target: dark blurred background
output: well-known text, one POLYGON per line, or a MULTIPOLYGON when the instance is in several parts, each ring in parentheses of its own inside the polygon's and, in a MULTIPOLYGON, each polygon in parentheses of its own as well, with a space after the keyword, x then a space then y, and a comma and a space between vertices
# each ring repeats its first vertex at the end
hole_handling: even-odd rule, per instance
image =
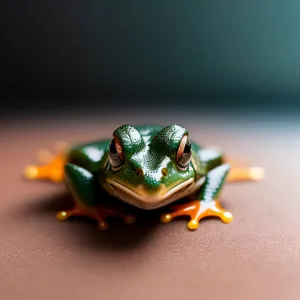
POLYGON ((300 108, 300 2, 295 0, 278 1, 274 0, 230 1, 213 0, 205 1, 104 1, 53 0, 49 1, 2 1, 0 10, 1 18, 1 113, 30 112, 40 109, 53 110, 81 107, 101 108, 111 106, 116 108, 158 105, 195 109, 200 108, 228 110, 277 111, 287 110, 297 112, 300 108))

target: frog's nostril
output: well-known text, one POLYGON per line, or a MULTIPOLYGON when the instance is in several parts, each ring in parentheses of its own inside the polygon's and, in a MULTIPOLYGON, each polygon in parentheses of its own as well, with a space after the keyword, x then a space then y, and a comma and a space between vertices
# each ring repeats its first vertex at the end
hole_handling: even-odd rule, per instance
POLYGON ((161 171, 163 176, 167 176, 168 172, 167 168, 163 168, 162 171, 161 171))
POLYGON ((137 176, 143 176, 144 174, 144 172, 142 168, 137 168, 136 171, 137 176))

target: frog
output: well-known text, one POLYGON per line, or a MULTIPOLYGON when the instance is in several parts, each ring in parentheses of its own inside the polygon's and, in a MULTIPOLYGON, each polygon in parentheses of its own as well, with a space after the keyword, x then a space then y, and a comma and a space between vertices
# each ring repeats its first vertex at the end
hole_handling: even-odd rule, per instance
POLYGON ((109 228, 108 218, 113 217, 122 219, 126 224, 135 224, 136 216, 131 213, 109 207, 103 204, 102 195, 107 194, 121 202, 138 210, 155 211, 165 210, 159 214, 159 218, 162 223, 168 223, 175 218, 182 216, 189 217, 187 224, 188 229, 193 230, 198 228, 201 220, 207 217, 216 217, 227 224, 233 221, 233 214, 222 206, 220 202, 220 196, 226 182, 249 181, 260 181, 264 176, 263 168, 250 165, 244 166, 227 157, 223 151, 217 147, 200 144, 191 139, 188 129, 181 125, 176 124, 162 125, 133 125, 125 124, 113 129, 111 137, 92 140, 87 142, 66 144, 54 153, 44 150, 44 154, 40 156, 40 163, 26 166, 24 172, 25 178, 29 180, 48 180, 56 183, 63 182, 74 200, 74 205, 71 209, 57 211, 56 218, 60 221, 64 221, 74 216, 88 217, 96 221, 100 229, 105 230, 109 228))

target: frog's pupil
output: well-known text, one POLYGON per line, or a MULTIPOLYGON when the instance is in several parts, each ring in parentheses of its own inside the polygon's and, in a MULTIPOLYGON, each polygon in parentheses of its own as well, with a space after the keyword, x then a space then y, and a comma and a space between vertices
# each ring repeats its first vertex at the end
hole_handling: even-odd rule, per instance
POLYGON ((117 153, 116 144, 115 145, 115 140, 113 140, 110 145, 110 151, 113 153, 117 153))
POLYGON ((184 153, 189 153, 191 149, 191 145, 189 141, 187 141, 187 142, 184 149, 184 153))

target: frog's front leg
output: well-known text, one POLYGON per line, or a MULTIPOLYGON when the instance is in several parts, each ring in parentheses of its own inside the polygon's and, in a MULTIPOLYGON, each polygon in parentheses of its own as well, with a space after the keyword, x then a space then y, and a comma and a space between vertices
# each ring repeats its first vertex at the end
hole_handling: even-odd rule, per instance
POLYGON ((233 219, 233 215, 228 211, 222 208, 218 201, 218 197, 223 186, 230 169, 230 166, 227 164, 223 164, 211 170, 206 176, 206 180, 201 188, 197 199, 187 203, 173 206, 173 212, 164 214, 161 217, 161 221, 164 223, 168 223, 174 218, 180 216, 189 216, 191 219, 188 224, 188 229, 197 229, 199 225, 199 221, 204 218, 210 216, 218 217, 225 223, 230 223, 233 219))
POLYGON ((99 199, 97 199, 96 191, 96 187, 97 183, 94 175, 90 172, 85 169, 75 165, 71 164, 66 164, 64 168, 65 174, 65 180, 66 184, 72 195, 74 199, 76 204, 72 209, 58 212, 56 216, 58 220, 63 221, 73 216, 83 216, 91 218, 97 221, 100 229, 104 230, 108 228, 108 224, 106 220, 109 217, 114 217, 123 219, 127 224, 131 224, 135 222, 135 217, 129 214, 124 213, 116 210, 111 209, 99 204, 99 199))

